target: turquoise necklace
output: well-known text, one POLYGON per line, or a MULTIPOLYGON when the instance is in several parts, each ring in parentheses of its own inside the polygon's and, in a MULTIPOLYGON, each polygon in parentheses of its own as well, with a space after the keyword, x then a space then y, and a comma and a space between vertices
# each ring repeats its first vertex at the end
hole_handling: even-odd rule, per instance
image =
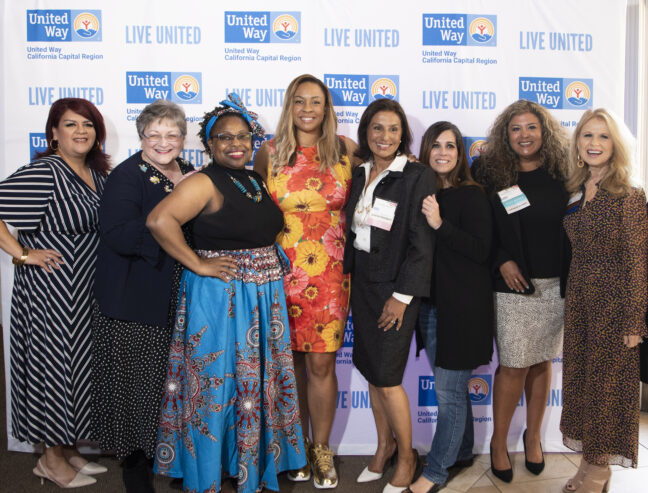
POLYGON ((262 198, 262 192, 260 187, 256 180, 252 176, 248 175, 248 177, 252 184, 254 188, 255 192, 254 196, 250 193, 240 181, 230 174, 231 173, 226 172, 235 185, 248 199, 252 200, 256 203, 260 202, 262 198))

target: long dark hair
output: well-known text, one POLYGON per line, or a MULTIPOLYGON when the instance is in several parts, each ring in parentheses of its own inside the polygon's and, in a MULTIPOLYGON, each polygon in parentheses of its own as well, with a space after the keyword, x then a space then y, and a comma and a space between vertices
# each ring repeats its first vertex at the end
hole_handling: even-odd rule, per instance
POLYGON ((388 99, 378 99, 371 103, 366 109, 361 117, 358 129, 358 147, 354 154, 363 161, 367 161, 373 156, 368 144, 367 133, 369 125, 373 117, 378 113, 382 111, 392 112, 397 114, 400 120, 402 131, 401 141, 398 149, 398 153, 407 155, 411 154, 410 147, 412 141, 412 137, 411 133, 404 110, 397 101, 388 99))
POLYGON ((44 151, 36 154, 36 159, 55 154, 56 150, 52 149, 53 135, 53 128, 58 127, 61 119, 65 112, 69 110, 86 118, 92 122, 96 133, 96 142, 86 156, 86 165, 90 168, 105 176, 110 169, 109 156, 103 151, 102 144, 106 137, 106 132, 103 117, 94 104, 87 100, 79 98, 63 98, 54 102, 51 106, 46 124, 46 137, 48 144, 48 148, 44 151))
MULTIPOLYGON (((429 158, 433 145, 437 140, 440 134, 448 130, 452 132, 454 136, 458 153, 456 166, 448 174, 447 179, 451 187, 456 188, 469 185, 481 186, 474 181, 471 175, 464 143, 460 130, 453 123, 446 121, 440 121, 431 125, 424 134, 421 143, 419 159, 423 164, 430 165, 429 158)), ((437 189, 441 189, 441 178, 435 173, 437 180, 437 189)))

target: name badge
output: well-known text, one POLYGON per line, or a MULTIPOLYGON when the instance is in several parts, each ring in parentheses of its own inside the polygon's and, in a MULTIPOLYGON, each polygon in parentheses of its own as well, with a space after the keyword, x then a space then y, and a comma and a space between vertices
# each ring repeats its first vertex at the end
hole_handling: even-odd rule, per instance
POLYGON ((380 198, 376 198, 366 220, 366 224, 388 231, 390 231, 394 219, 397 203, 385 200, 380 198))
POLYGON ((511 187, 498 192, 501 201, 507 213, 511 214, 530 206, 531 205, 527 197, 517 185, 511 187))

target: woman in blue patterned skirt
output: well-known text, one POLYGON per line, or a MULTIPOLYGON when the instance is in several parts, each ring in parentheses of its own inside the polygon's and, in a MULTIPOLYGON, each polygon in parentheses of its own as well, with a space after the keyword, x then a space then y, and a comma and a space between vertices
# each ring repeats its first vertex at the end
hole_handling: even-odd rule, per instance
POLYGON ((214 160, 209 166, 183 182, 150 213, 147 224, 160 245, 173 257, 184 265, 164 394, 155 463, 156 473, 184 478, 184 489, 189 492, 220 491, 222 477, 238 477, 238 491, 251 493, 264 488, 279 490, 277 475, 281 471, 298 469, 306 463, 298 406, 283 283, 284 270, 287 260, 273 241, 283 226, 283 215, 263 188, 261 176, 244 168, 251 158, 252 134, 263 136, 263 130, 234 94, 204 118, 199 135, 214 160), (184 240, 180 226, 193 219, 193 251, 184 240))
POLYGON ((11 311, 11 433, 15 439, 32 444, 44 444, 45 450, 33 471, 35 475, 51 481, 64 488, 81 487, 97 481, 88 475, 107 471, 106 467, 84 460, 74 448, 77 441, 90 438, 90 376, 92 291, 98 240, 98 208, 110 162, 101 147, 106 134, 102 116, 91 102, 77 98, 63 98, 51 106, 46 126, 48 148, 37 156, 35 161, 19 169, 0 184, 0 248, 13 257, 16 266, 11 311), (19 230, 17 240, 10 234, 6 223, 19 230))

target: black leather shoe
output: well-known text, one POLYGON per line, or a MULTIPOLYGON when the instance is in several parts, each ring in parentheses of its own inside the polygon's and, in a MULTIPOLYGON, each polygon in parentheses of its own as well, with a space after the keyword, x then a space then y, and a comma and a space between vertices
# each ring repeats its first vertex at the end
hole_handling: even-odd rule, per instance
MULTIPOLYGON (((539 475, 545 468, 544 453, 541 463, 531 462, 527 460, 526 437, 526 429, 523 434, 523 442, 525 457, 525 465, 528 470, 535 475, 539 475)), ((542 452, 542 445, 541 450, 542 452)))
MULTIPOLYGON (((493 475, 499 479, 504 482, 510 483, 513 478, 513 474, 512 467, 503 470, 497 469, 493 466, 492 445, 490 447, 490 454, 491 468, 493 475)), ((507 457, 511 465, 510 457, 507 450, 507 457)))

